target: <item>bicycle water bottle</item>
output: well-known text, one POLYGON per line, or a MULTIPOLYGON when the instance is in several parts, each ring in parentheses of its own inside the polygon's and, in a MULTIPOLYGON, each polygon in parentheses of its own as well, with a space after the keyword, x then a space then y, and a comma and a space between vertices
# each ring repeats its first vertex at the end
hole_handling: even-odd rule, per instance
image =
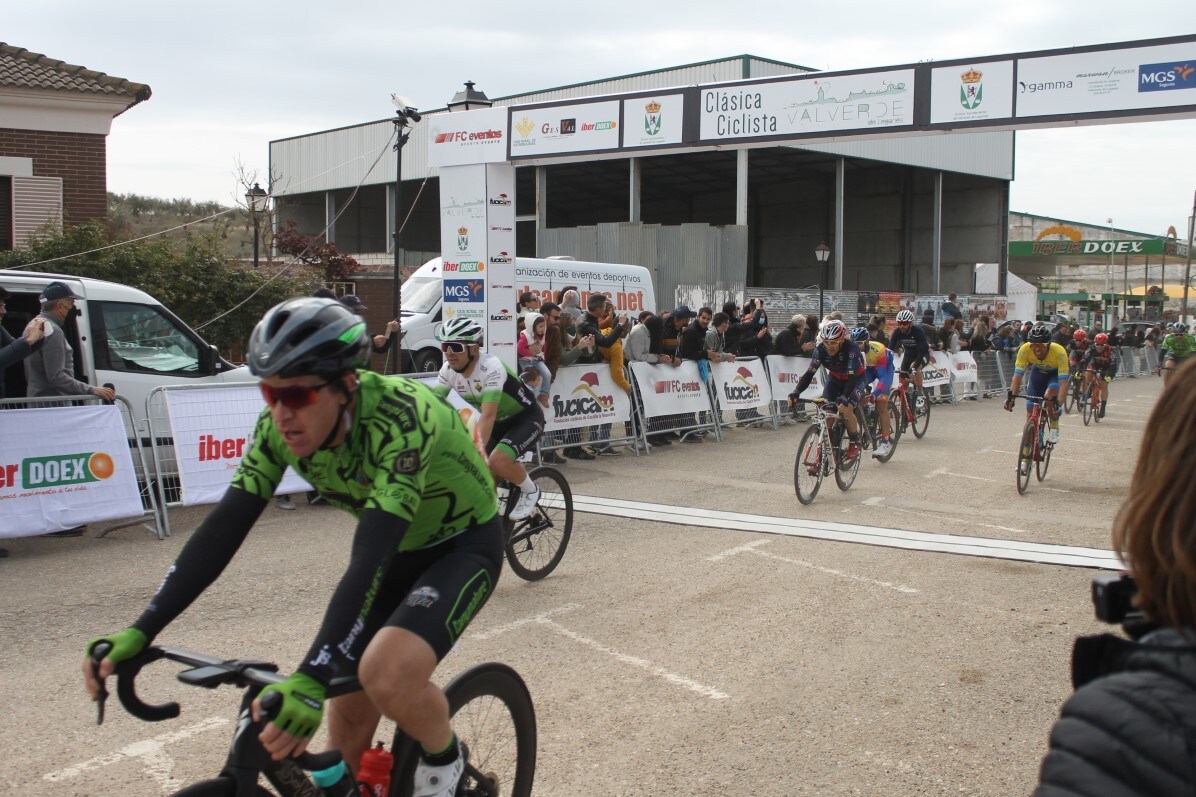
POLYGON ((330 768, 312 773, 312 779, 325 797, 360 797, 351 773, 343 761, 330 768))
POLYGON ((362 755, 358 777, 358 784, 361 790, 361 797, 386 797, 389 791, 394 760, 392 754, 386 750, 382 742, 377 742, 375 748, 364 751, 362 755))

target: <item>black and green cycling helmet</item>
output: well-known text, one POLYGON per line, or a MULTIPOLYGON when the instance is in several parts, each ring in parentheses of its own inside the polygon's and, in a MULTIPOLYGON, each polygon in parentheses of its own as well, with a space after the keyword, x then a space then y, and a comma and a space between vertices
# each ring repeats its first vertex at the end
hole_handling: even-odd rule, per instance
POLYGON ((247 363, 251 373, 262 378, 277 376, 286 378, 312 374, 329 379, 347 371, 365 367, 368 363, 370 341, 364 321, 346 306, 335 300, 315 297, 304 297, 285 301, 270 309, 254 329, 249 342, 247 363))

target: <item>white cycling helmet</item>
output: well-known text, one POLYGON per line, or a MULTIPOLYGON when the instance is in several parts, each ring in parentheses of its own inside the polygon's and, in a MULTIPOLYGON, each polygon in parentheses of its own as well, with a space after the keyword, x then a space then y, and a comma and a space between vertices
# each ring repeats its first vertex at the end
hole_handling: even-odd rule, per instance
POLYGON ((848 337, 848 330, 843 322, 836 320, 831 320, 824 323, 819 332, 819 337, 821 341, 828 342, 843 341, 848 337))
POLYGON ((914 320, 914 313, 910 310, 900 310, 896 316, 896 323, 912 323, 914 320))
POLYGON ((482 339, 483 333, 482 327, 472 319, 457 317, 444 323, 436 337, 439 342, 453 342, 478 343, 482 339))

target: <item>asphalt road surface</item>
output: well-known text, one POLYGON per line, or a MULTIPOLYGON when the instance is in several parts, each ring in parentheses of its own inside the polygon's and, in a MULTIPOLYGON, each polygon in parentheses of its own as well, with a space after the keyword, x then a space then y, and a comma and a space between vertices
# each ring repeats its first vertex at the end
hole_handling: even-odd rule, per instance
MULTIPOLYGON (((1159 379, 1116 381, 1107 420, 1092 428, 1069 416, 1047 480, 1017 495, 1013 463, 1024 411, 1003 412, 998 399, 935 407, 926 439, 904 438, 888 465, 867 461, 849 492, 826 482, 812 507, 800 506, 791 486, 794 451, 805 426, 729 430, 723 443, 676 444, 644 457, 608 457, 564 466, 579 505, 601 511, 579 514, 565 560, 546 581, 525 584, 506 570, 495 594, 440 670, 444 681, 478 661, 506 661, 524 676, 534 697, 539 725, 537 795, 1007 795, 1031 792, 1051 725, 1069 690, 1069 655, 1076 635, 1107 630, 1093 619, 1088 587, 1098 568, 1048 563, 1068 560, 1115 568, 1109 549, 1111 518, 1126 491, 1147 417, 1162 389, 1159 379)), ((162 543, 138 527, 107 536, 5 540, 13 555, 0 563, 0 690, 8 748, 0 766, 0 793, 28 795, 162 795, 219 772, 240 696, 229 688, 210 692, 177 684, 174 665, 159 665, 143 674, 143 694, 152 701, 181 700, 182 717, 152 726, 124 714, 113 699, 105 726, 97 728, 78 673, 85 642, 135 620, 174 556, 204 515, 203 508, 172 510, 175 535, 162 543)), ((220 581, 158 640, 233 658, 265 657, 291 670, 306 649, 348 555, 352 524, 347 515, 300 501, 294 513, 270 507, 220 581)))

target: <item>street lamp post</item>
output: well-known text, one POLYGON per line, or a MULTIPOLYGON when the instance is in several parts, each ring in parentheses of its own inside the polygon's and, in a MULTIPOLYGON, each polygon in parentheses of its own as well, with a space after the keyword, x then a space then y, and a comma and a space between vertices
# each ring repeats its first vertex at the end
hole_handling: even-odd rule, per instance
POLYGON ((818 262, 820 271, 819 276, 819 322, 821 322, 824 316, 824 293, 826 278, 826 267, 831 251, 830 247, 824 242, 820 242, 815 248, 815 254, 818 262))
MULTIPOLYGON (((1108 321, 1108 312, 1111 301, 1112 289, 1112 280, 1113 260, 1112 247, 1110 247, 1107 266, 1105 292, 1106 296, 1106 300, 1104 304, 1104 319, 1107 326, 1108 321)), ((1109 226, 1109 240, 1113 241, 1113 230, 1112 226, 1113 220, 1110 216, 1106 221, 1109 226)))
POLYGON ((255 182, 245 195, 246 205, 249 209, 252 217, 254 235, 253 242, 253 265, 255 269, 259 268, 259 239, 260 215, 268 210, 269 202, 269 194, 261 188, 259 183, 255 182))
POLYGON ((466 81, 464 90, 456 93, 451 101, 446 106, 450 112, 465 111, 492 107, 493 103, 483 92, 474 88, 475 84, 471 81, 466 81))
MULTIPOLYGON (((399 273, 401 253, 402 213, 401 191, 402 171, 402 149, 410 135, 409 126, 419 122, 422 116, 407 98, 392 93, 391 100, 396 109, 396 115, 392 121, 395 127, 396 141, 393 148, 396 154, 396 168, 393 242, 394 253, 393 264, 393 287, 392 318, 398 320, 400 316, 401 305, 400 292, 401 283, 399 273)), ((402 372, 401 328, 391 333, 389 346, 395 353, 394 364, 395 372, 402 372)))

